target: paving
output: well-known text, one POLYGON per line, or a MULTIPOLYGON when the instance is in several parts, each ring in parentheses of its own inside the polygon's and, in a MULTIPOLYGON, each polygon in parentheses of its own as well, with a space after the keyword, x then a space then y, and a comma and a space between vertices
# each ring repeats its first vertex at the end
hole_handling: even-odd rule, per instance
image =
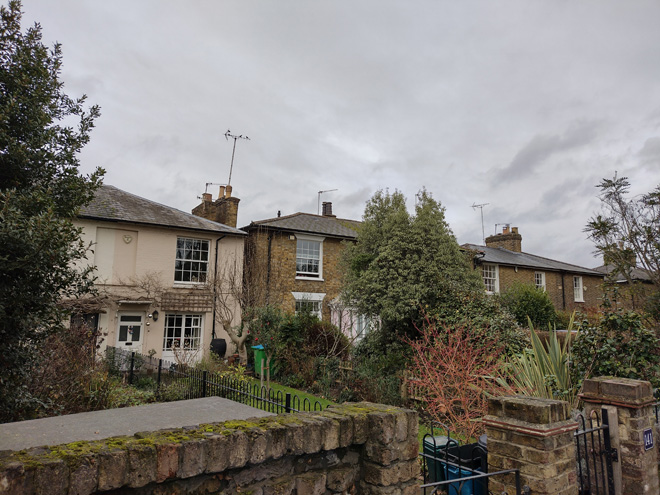
POLYGON ((176 428, 223 421, 269 416, 273 414, 219 397, 204 398, 99 411, 25 421, 13 423, 0 424, 0 450, 20 450, 28 448, 49 445, 56 445, 84 440, 97 440, 117 436, 126 436, 142 431, 154 431, 167 428, 176 428))

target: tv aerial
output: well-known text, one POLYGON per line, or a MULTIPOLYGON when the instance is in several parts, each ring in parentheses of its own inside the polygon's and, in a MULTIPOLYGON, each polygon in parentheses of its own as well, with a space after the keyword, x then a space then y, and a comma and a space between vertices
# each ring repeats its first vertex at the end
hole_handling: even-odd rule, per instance
POLYGON ((249 136, 237 135, 231 134, 231 131, 228 129, 224 136, 228 141, 230 137, 234 140, 231 160, 229 178, 227 185, 230 185, 231 181, 231 177, 233 169, 234 156, 235 156, 236 143, 238 139, 250 140, 249 136))

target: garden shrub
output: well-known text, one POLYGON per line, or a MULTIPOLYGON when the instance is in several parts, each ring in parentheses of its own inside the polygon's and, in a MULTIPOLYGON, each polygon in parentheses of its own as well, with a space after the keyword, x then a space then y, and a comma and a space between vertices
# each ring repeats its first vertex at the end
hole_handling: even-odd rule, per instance
POLYGON ((23 418, 33 418, 76 413, 105 408, 110 383, 105 380, 103 366, 99 366, 96 360, 97 336, 91 329, 84 325, 72 325, 71 328, 60 329, 48 336, 39 350, 37 363, 31 372, 31 382, 26 385, 30 395, 36 399, 38 406, 30 411, 24 411, 23 418))
POLYGON ((660 387, 660 343, 654 332, 644 327, 642 317, 636 313, 622 310, 616 311, 607 310, 601 317, 598 325, 590 325, 588 321, 584 321, 572 348, 574 381, 581 383, 586 378, 602 376, 612 376, 630 378, 650 381, 654 387, 660 387))
POLYGON ((536 329, 544 329, 556 322, 556 317, 555 310, 550 298, 545 290, 538 288, 531 284, 526 284, 517 282, 502 293, 500 297, 504 306, 515 318, 518 324, 523 326, 527 325, 528 317, 536 329))
MULTIPOLYGON (((474 330, 479 329, 484 336, 496 338, 503 347, 503 353, 509 357, 518 354, 531 345, 528 333, 523 326, 519 325, 512 314, 504 307, 500 298, 488 295, 482 290, 476 292, 455 287, 453 291, 445 292, 435 306, 430 306, 424 309, 429 318, 446 326, 468 326, 474 330)), ((525 328, 527 324, 525 319, 525 328)))
POLYGON ((418 339, 406 341, 412 350, 412 358, 408 368, 412 375, 420 381, 420 390, 424 398, 425 410, 435 420, 447 425, 453 433, 466 440, 474 439, 483 433, 482 417, 487 413, 488 397, 510 391, 496 379, 502 374, 504 364, 500 358, 503 347, 495 335, 486 336, 482 329, 465 326, 450 326, 433 319, 427 319, 419 330, 420 335, 418 339))
POLYGON ((308 312, 302 312, 298 314, 288 314, 275 307, 267 306, 252 310, 253 317, 250 324, 250 330, 254 345, 264 344, 267 356, 271 359, 271 374, 284 383, 298 387, 310 387, 323 378, 320 358, 330 358, 347 359, 350 346, 348 339, 336 326, 328 322, 321 321, 314 315, 308 312))

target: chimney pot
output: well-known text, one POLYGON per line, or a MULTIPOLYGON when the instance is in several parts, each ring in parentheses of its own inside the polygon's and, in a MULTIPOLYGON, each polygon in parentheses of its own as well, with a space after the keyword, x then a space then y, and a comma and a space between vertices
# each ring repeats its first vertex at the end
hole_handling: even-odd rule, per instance
POLYGON ((225 186, 220 186, 219 188, 219 192, 218 199, 220 199, 224 197, 225 195, 225 186))
POLYGON ((225 197, 227 198, 231 197, 232 191, 232 187, 231 185, 227 185, 226 188, 225 197))

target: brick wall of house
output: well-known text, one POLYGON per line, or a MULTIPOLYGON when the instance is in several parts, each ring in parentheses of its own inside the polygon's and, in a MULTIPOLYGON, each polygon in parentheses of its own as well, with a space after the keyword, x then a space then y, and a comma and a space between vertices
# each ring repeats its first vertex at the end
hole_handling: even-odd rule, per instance
POLYGON ((266 287, 268 295, 264 294, 259 299, 262 304, 268 303, 279 306, 286 311, 294 312, 295 308, 295 300, 291 292, 325 293, 322 312, 323 320, 330 320, 330 311, 327 304, 339 295, 341 287, 341 270, 340 263, 344 240, 329 237, 325 237, 323 244, 323 280, 296 280, 296 252, 297 240, 294 234, 278 231, 255 230, 250 233, 248 244, 252 252, 248 257, 252 266, 249 270, 254 274, 249 278, 254 283, 259 283, 266 287), (269 235, 272 236, 270 250, 270 282, 266 285, 269 235))
MULTIPOLYGON (((588 275, 582 275, 584 302, 574 302, 573 279, 574 274, 545 271, 546 290, 556 310, 564 310, 571 311, 598 307, 602 301, 602 287, 603 281, 601 277, 588 275)), ((500 294, 516 282, 531 284, 535 284, 535 273, 542 270, 529 269, 518 267, 517 271, 512 267, 499 265, 499 280, 500 294)))

